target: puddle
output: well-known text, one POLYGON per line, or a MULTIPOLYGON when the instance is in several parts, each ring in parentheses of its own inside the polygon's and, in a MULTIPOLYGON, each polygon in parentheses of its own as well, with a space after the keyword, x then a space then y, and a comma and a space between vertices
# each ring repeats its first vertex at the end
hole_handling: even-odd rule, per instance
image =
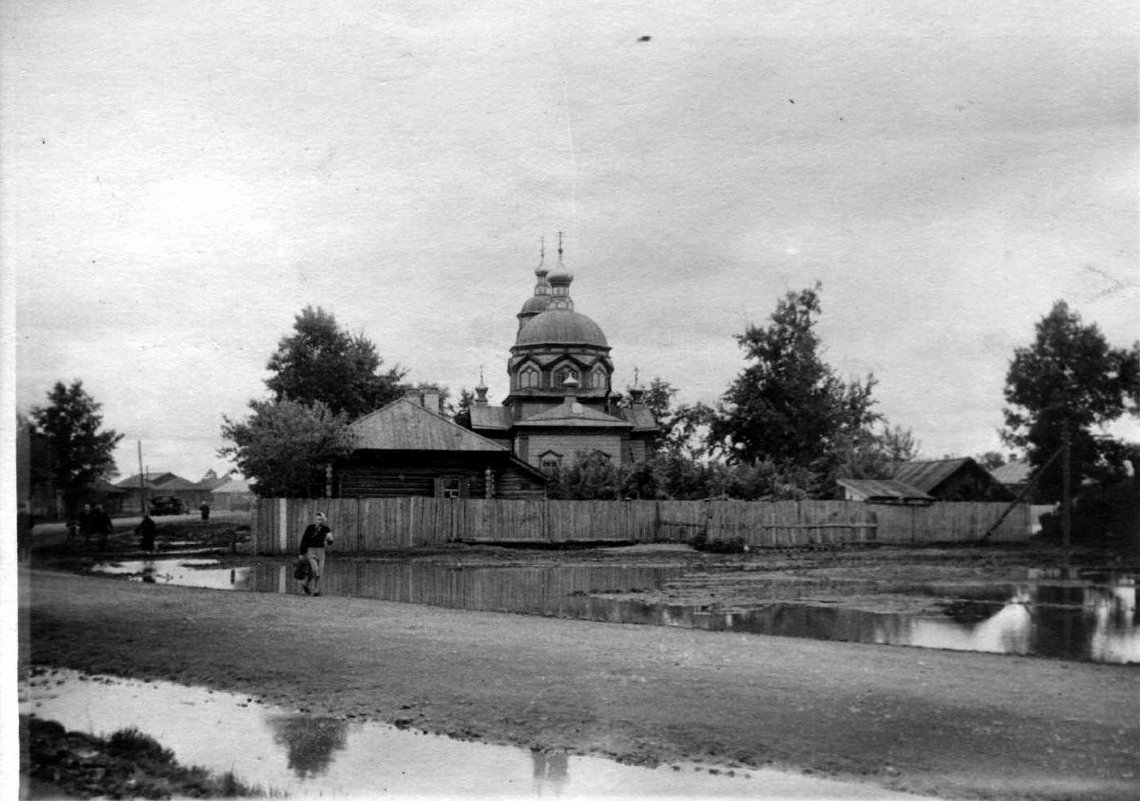
POLYGON ((96 572, 124 576, 131 580, 148 583, 171 584, 216 589, 248 590, 252 588, 250 582, 252 568, 246 567, 203 569, 209 566, 219 564, 218 560, 205 558, 170 558, 170 559, 136 560, 100 564, 95 566, 96 572))
MULTIPOLYGON (((672 587, 682 595, 688 586, 708 579, 679 567, 663 568, 597 566, 529 567, 464 567, 341 559, 326 564, 325 593, 462 609, 517 613, 619 623, 658 625, 891 645, 1025 655, 1120 664, 1140 663, 1140 631, 1137 627, 1135 576, 1099 573, 1075 577, 1045 577, 1020 583, 931 583, 918 585, 766 579, 744 573, 739 579, 759 608, 743 610, 712 609, 709 605, 650 603, 639 594, 672 587), (839 605, 839 597, 856 593, 872 597, 887 593, 925 598, 942 612, 918 614, 868 611, 839 605), (832 603, 804 600, 824 593, 832 603)), ((143 581, 220 589, 299 594, 300 590, 287 565, 263 564, 252 567, 210 567, 219 563, 206 559, 159 559, 97 565, 94 570, 143 581)), ((734 577, 719 575, 717 581, 732 581, 734 577)))
POLYGON ((875 787, 764 769, 714 773, 691 764, 649 768, 628 766, 605 759, 455 740, 387 725, 315 716, 261 704, 248 697, 166 682, 141 682, 58 670, 42 674, 19 684, 19 711, 58 722, 67 728, 104 736, 132 725, 173 751, 180 764, 200 766, 219 773, 231 771, 246 784, 293 797, 345 799, 367 797, 535 797, 550 795, 571 798, 627 797, 833 799, 899 799, 916 797, 875 787))

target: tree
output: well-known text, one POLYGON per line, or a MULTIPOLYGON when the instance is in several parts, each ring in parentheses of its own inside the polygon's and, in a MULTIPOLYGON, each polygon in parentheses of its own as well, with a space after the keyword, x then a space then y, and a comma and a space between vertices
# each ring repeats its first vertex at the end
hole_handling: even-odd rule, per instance
MULTIPOLYGON (((1124 474, 1125 448, 1104 433, 1104 427, 1127 413, 1135 415, 1140 401, 1140 342, 1129 348, 1112 348, 1096 324, 1083 325, 1080 316, 1063 301, 1056 301, 1050 313, 1036 323, 1036 338, 1031 345, 1016 349, 1006 377, 1003 439, 1008 443, 1025 449, 1033 469, 1042 466, 1061 448, 1066 428, 1070 438, 1071 487, 1077 488, 1085 478, 1111 482, 1124 474)), ((1060 459, 1038 479, 1043 496, 1054 500, 1060 497, 1063 479, 1060 459)))
POLYGON ((282 338, 267 366, 274 374, 265 383, 278 402, 286 399, 302 403, 322 402, 334 413, 345 412, 351 420, 368 413, 400 397, 404 391, 401 382, 408 372, 398 366, 381 373, 383 362, 373 343, 361 334, 354 335, 340 329, 331 313, 309 306, 296 316, 293 335, 282 338))
POLYGON ((472 426, 471 419, 471 409, 475 402, 475 394, 471 391, 465 388, 461 388, 459 397, 452 412, 452 420, 457 424, 470 430, 472 426))
POLYGON ((864 430, 857 433, 837 462, 834 478, 875 479, 891 479, 896 473, 899 465, 917 458, 921 446, 911 430, 898 426, 885 425, 880 432, 864 430))
POLYGON ((244 476, 251 480, 256 493, 263 497, 320 497, 324 495, 326 465, 350 452, 351 446, 347 415, 334 413, 321 401, 307 404, 291 400, 275 401, 250 401, 252 413, 245 422, 235 422, 225 417, 221 435, 232 443, 220 449, 219 456, 234 459, 244 476))
POLYGON ((1003 453, 995 451, 987 451, 973 457, 976 462, 985 469, 990 471, 1003 466, 1007 463, 1006 457, 1003 453))
POLYGON ((65 505, 70 511, 88 487, 99 479, 113 478, 117 473, 112 452, 123 436, 113 430, 99 431, 104 419, 99 412, 101 406, 83 388, 81 380, 76 379, 68 386, 58 381, 48 395, 49 405, 32 409, 31 416, 37 432, 45 437, 50 455, 50 473, 55 489, 63 494, 65 505))
POLYGON ((846 446, 881 417, 872 411, 874 378, 843 382, 819 356, 820 341, 813 329, 820 311, 818 282, 813 288, 788 293, 778 304, 767 328, 750 327, 737 339, 750 363, 726 390, 709 430, 709 442, 732 463, 750 462, 766 459, 829 473, 846 446))

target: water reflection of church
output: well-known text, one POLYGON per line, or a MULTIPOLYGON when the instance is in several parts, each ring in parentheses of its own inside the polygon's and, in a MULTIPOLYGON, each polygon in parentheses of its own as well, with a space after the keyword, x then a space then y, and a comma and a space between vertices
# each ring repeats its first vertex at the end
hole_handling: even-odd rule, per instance
POLYGON ((536 467, 547 468, 568 464, 580 453, 601 452, 615 464, 628 464, 645 459, 648 442, 658 428, 638 389, 631 391, 630 403, 619 408, 613 401, 611 348, 599 324, 576 310, 569 290, 574 277, 563 264, 563 248, 559 241, 557 266, 552 273, 545 265, 544 256, 540 258, 533 295, 525 301, 518 315, 518 329, 507 367, 511 390, 501 406, 489 405, 486 388, 480 381, 471 413, 471 430, 510 448, 518 458, 536 467))

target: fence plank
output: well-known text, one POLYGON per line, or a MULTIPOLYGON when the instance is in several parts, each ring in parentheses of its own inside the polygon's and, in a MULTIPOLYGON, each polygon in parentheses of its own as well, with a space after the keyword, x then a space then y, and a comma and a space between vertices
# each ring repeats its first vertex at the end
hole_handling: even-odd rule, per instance
MULTIPOLYGON (((251 517, 251 540, 256 553, 295 553, 303 530, 317 510, 326 512, 341 550, 363 552, 396 547, 438 545, 455 541, 538 541, 545 542, 592 541, 688 542, 702 535, 710 540, 741 541, 752 547, 830 546, 871 542, 900 544, 911 543, 968 542, 980 538, 1005 510, 1005 503, 938 503, 925 507, 871 505, 847 501, 804 501, 748 502, 733 500, 685 501, 581 501, 405 498, 258 499, 251 517)), ((1025 541, 1030 535, 1030 508, 1024 504, 1005 518, 992 537, 1002 542, 1025 541)))

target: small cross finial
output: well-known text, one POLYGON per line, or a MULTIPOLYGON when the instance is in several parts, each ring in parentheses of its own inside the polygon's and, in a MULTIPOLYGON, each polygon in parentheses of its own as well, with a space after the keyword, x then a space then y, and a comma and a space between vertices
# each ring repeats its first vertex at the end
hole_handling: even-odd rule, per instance
POLYGON ((484 365, 480 364, 480 385, 484 385, 484 365))
POLYGON ((545 255, 545 237, 544 235, 540 237, 540 263, 544 261, 545 255))
POLYGON ((558 250, 559 260, 562 261, 563 249, 563 232, 559 230, 558 237, 558 250))
POLYGON ((635 376, 634 386, 636 387, 639 386, 639 369, 635 366, 634 370, 635 376))

